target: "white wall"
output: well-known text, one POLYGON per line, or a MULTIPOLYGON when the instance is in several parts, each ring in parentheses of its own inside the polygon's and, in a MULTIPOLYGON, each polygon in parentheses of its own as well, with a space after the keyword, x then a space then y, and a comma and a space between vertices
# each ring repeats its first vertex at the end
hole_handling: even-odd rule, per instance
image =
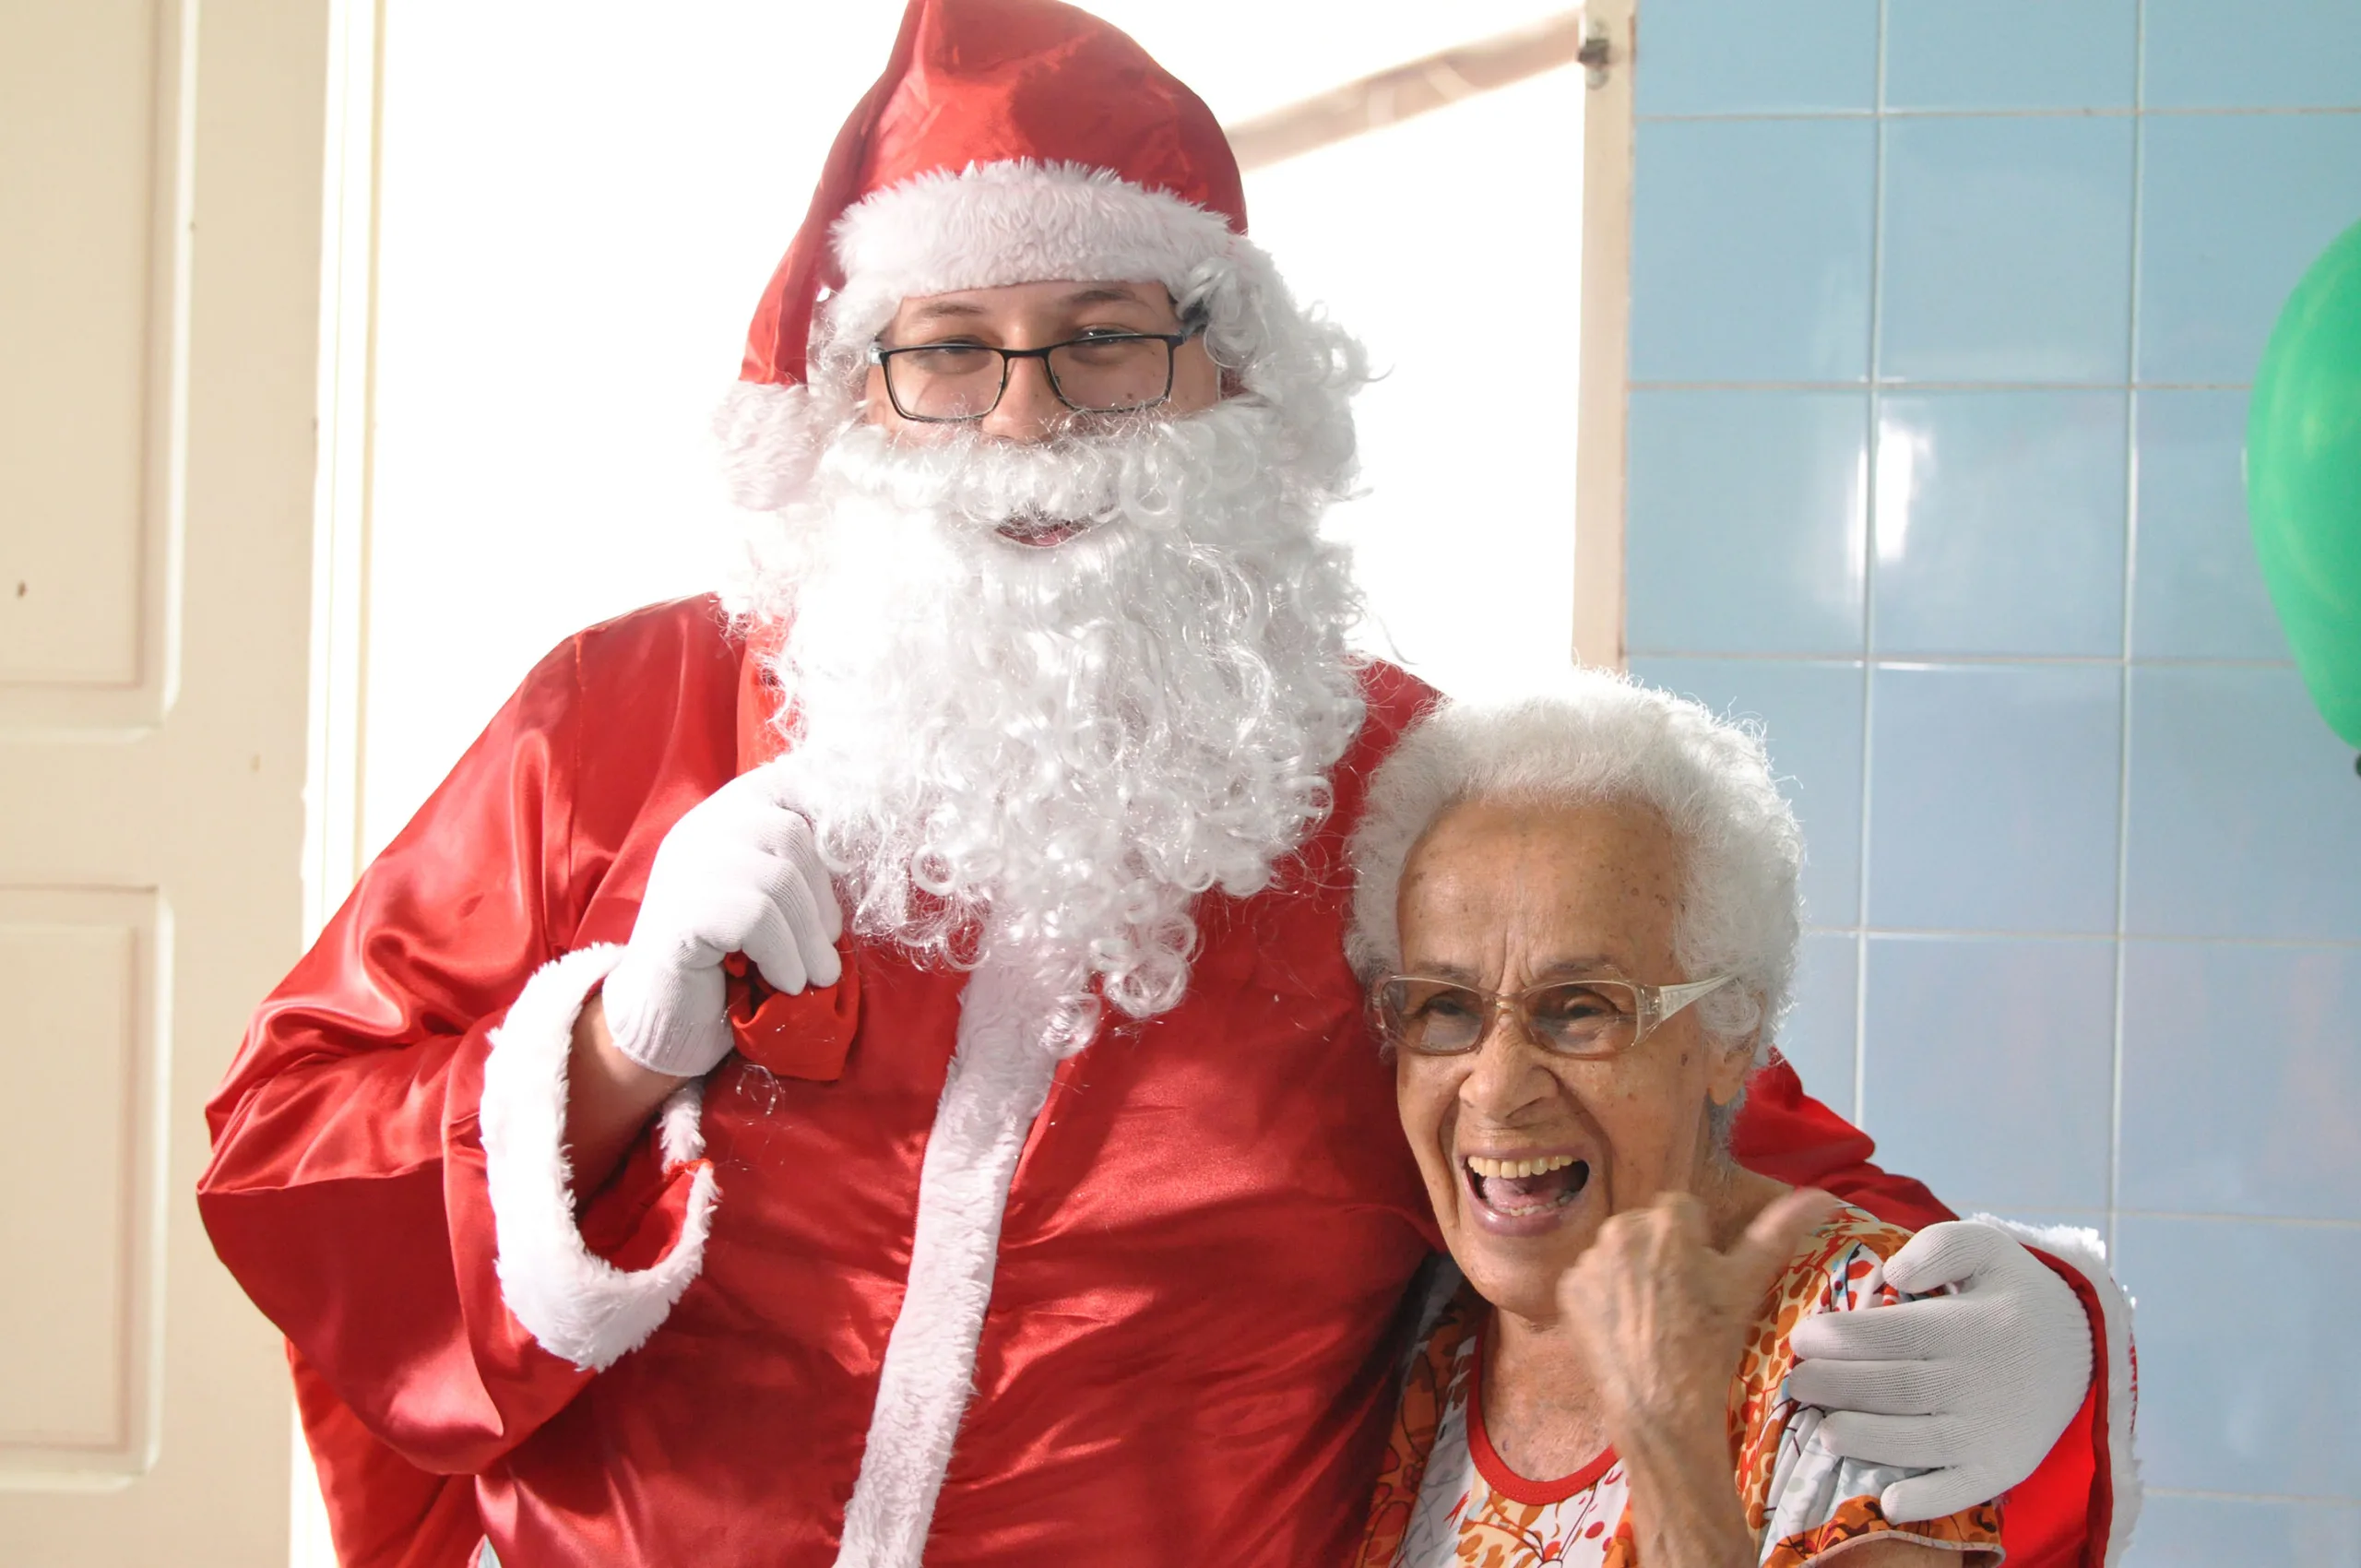
MULTIPOLYGON (((880 67, 900 9, 889 0, 822 7, 728 0, 667 9, 660 28, 614 4, 575 7, 563 30, 524 0, 393 6, 386 30, 375 464, 363 837, 373 850, 396 831, 534 659, 581 624, 711 584, 732 549, 736 517, 714 481, 706 421, 732 376, 753 302, 803 212, 820 160, 843 115, 880 67)), ((1374 617, 1364 640, 1457 691, 1563 655, 1571 641, 1573 377, 1579 196, 1579 76, 1564 70, 1252 176, 1251 223, 1302 296, 1326 302, 1391 373, 1363 400, 1368 498, 1340 510, 1333 525, 1358 548, 1374 617)), ((1187 7, 1111 0, 1102 6, 1233 121, 1444 46, 1530 22, 1558 7, 1540 0, 1361 8, 1346 30, 1315 0, 1213 0, 1187 7)))

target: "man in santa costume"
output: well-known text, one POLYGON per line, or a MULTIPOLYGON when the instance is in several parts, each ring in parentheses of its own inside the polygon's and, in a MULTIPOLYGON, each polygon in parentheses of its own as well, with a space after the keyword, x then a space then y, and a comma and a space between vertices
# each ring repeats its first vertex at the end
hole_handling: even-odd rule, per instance
MULTIPOLYGON (((886 70, 838 137, 805 223, 763 300, 724 431, 735 478, 767 526, 735 594, 654 607, 575 636, 536 669, 262 1009, 211 1113, 216 1151, 199 1196, 218 1252, 287 1337, 302 1412, 347 1564, 1323 1564, 1346 1560, 1359 1534, 1432 1224, 1342 949, 1347 836, 1369 773, 1430 694, 1401 671, 1349 658, 1347 564, 1315 524, 1350 481, 1360 350, 1293 301, 1246 232, 1238 169, 1209 112, 1118 31, 1049 0, 914 0, 886 70)), ((1936 1515, 2014 1485, 2014 1562, 2100 1562, 2129 1532, 2127 1323, 2094 1256, 2037 1258, 1987 1226, 1939 1226, 1920 1236, 1916 1289, 1958 1284, 1848 1348, 1835 1402, 1864 1452, 1925 1469, 1903 1502, 1936 1515)), ((1773 1062, 1752 1083, 1736 1148, 1752 1167, 1920 1226, 1950 1216, 1773 1062)))

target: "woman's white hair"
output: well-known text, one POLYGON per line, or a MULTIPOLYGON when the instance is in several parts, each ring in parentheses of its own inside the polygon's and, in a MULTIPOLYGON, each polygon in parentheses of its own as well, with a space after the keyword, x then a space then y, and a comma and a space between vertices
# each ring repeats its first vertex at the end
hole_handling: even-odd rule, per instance
POLYGON ((1572 806, 1610 802, 1643 804, 1664 819, 1681 849, 1685 886, 1676 933, 1676 956, 1689 978, 1730 974, 1736 980, 1696 1004, 1705 1030, 1734 1048, 1752 1036, 1757 1063, 1763 1061, 1790 996, 1800 932, 1797 884, 1803 840, 1794 813, 1777 790, 1758 729, 1720 719, 1697 703, 1603 671, 1579 671, 1528 697, 1499 704, 1444 703, 1407 732, 1377 772, 1352 847, 1355 885, 1347 956, 1365 982, 1394 969, 1401 960, 1396 898, 1405 864, 1417 843, 1442 814, 1457 804, 1477 801, 1572 806))

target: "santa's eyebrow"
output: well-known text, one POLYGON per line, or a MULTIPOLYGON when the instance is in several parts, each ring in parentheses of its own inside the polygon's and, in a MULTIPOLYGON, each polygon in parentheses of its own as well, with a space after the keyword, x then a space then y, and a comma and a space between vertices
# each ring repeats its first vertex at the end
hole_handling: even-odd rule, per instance
MULTIPOLYGON (((1136 290, 1121 286, 1097 285, 1082 289, 1062 297, 1057 304, 1069 309, 1097 304, 1118 303, 1152 307, 1153 302, 1144 298, 1136 290)), ((968 300, 948 299, 929 302, 914 307, 909 315, 910 324, 957 317, 971 318, 991 314, 985 305, 968 300)))
POLYGON ((1081 290, 1064 297, 1060 303, 1068 307, 1103 303, 1124 303, 1148 305, 1154 303, 1144 298, 1136 290, 1125 287, 1101 285, 1081 290))
POLYGON ((914 322, 957 316, 971 317, 988 314, 984 306, 969 302, 952 300, 931 302, 914 308, 910 316, 914 322))

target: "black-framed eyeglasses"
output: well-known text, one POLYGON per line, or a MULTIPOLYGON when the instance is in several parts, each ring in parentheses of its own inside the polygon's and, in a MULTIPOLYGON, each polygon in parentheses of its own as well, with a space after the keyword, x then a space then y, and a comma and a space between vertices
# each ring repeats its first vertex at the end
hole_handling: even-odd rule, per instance
POLYGON ((1497 1016, 1513 1017, 1528 1039, 1553 1054, 1584 1059, 1608 1058, 1633 1048, 1667 1019, 1728 982, 1730 974, 1661 987, 1608 977, 1567 979, 1505 994, 1446 980, 1396 975, 1379 980, 1370 994, 1372 1020, 1382 1041, 1421 1056, 1452 1056, 1473 1052, 1490 1032, 1497 1016))
POLYGON ((1009 349, 956 341, 897 347, 871 344, 868 361, 883 370, 888 398, 902 419, 923 422, 960 422, 981 419, 995 410, 1008 384, 1013 361, 1037 359, 1043 362, 1054 395, 1067 409, 1085 413, 1121 413, 1154 408, 1169 398, 1174 379, 1174 350, 1204 330, 1200 324, 1173 334, 1098 333, 1032 349, 1009 349))

